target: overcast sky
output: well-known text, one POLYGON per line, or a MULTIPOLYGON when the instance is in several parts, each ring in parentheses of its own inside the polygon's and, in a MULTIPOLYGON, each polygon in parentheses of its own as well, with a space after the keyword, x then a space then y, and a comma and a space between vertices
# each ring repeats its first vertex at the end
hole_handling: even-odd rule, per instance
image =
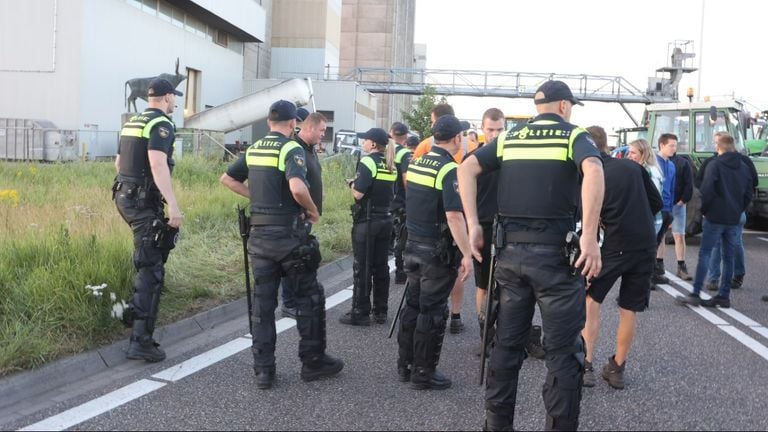
MULTIPOLYGON (((701 79, 701 96, 734 95, 747 101, 751 111, 768 108, 768 66, 763 59, 768 30, 768 2, 749 0, 646 0, 640 1, 578 0, 523 1, 515 0, 416 0, 415 42, 427 44, 427 68, 435 68, 604 75, 620 76, 639 89, 646 90, 648 78, 655 76, 657 68, 668 65, 669 44, 676 40, 694 40, 690 50, 696 53, 691 65, 702 70, 685 76, 679 88, 683 96, 688 86, 697 89, 701 79), (703 43, 700 37, 704 5, 703 43)), ((460 118, 480 118, 486 108, 495 106, 507 113, 535 114, 532 101, 521 99, 474 98, 449 98, 460 118)), ((618 104, 588 102, 585 107, 576 107, 571 121, 580 125, 600 124, 610 132, 613 128, 633 125, 618 104)), ((644 105, 628 105, 638 120, 644 105)))

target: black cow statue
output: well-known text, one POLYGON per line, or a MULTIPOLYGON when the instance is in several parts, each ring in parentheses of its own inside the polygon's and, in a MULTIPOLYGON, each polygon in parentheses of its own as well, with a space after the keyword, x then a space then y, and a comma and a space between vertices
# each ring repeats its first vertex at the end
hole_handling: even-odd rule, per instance
POLYGON ((126 104, 128 112, 131 112, 131 105, 133 105, 133 112, 138 112, 136 105, 136 99, 139 98, 147 102, 147 94, 149 85, 152 80, 156 78, 160 78, 165 79, 171 83, 174 87, 174 88, 187 78, 187 76, 179 73, 179 59, 177 58, 175 69, 175 74, 163 73, 156 77, 134 78, 125 82, 126 90, 126 104), (127 90, 130 86, 130 94, 128 94, 127 90))

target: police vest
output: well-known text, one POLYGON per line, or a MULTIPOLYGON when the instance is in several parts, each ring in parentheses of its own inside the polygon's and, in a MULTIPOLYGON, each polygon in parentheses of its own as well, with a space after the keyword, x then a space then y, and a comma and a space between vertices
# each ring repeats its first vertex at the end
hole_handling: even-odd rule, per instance
POLYGON ((423 232, 430 237, 437 238, 440 234, 440 225, 446 223, 446 218, 443 200, 443 181, 446 175, 458 167, 457 163, 448 156, 440 154, 433 150, 421 157, 410 162, 406 175, 407 185, 406 204, 407 222, 409 232, 413 229, 409 226, 418 225, 417 231, 423 232))
POLYGON ((289 187, 289 183, 285 176, 286 164, 286 158, 289 152, 297 148, 301 148, 300 144, 281 135, 270 134, 250 146, 246 151, 245 160, 249 170, 248 179, 252 214, 295 216, 301 211, 301 207, 294 199, 289 187))
MULTIPOLYGON (((120 161, 119 174, 126 177, 152 181, 152 175, 148 157, 148 145, 152 129, 159 124, 165 123, 172 135, 175 131, 175 126, 171 119, 158 109, 147 109, 143 113, 132 116, 123 126, 120 133, 119 148, 120 161)), ((171 145, 168 155, 169 168, 173 168, 173 161, 171 157, 174 149, 171 145)))
POLYGON ((373 153, 360 159, 360 164, 371 172, 372 184, 367 191, 358 191, 365 194, 364 199, 371 199, 372 212, 387 212, 393 198, 394 190, 394 184, 397 178, 397 172, 388 169, 385 158, 381 153, 373 153))
POLYGON ((573 161, 573 145, 576 138, 588 131, 568 123, 549 120, 539 120, 519 127, 500 135, 497 144, 497 155, 501 160, 498 196, 499 214, 506 217, 557 219, 573 218, 576 209, 579 189, 579 176, 576 164, 573 161), (513 191, 504 187, 512 187, 513 191))
POLYGON ((397 168, 397 177, 395 187, 395 200, 399 200, 401 203, 405 198, 405 186, 403 185, 402 176, 403 172, 402 169, 402 165, 403 159, 406 155, 411 154, 411 150, 403 146, 397 145, 395 149, 395 157, 394 161, 397 168))

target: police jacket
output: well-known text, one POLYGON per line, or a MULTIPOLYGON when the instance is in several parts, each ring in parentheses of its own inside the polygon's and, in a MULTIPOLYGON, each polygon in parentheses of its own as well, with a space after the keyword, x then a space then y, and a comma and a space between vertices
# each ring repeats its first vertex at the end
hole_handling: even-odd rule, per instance
POLYGON ((452 155, 446 150, 437 146, 433 146, 430 152, 417 159, 411 160, 408 166, 406 177, 407 182, 406 189, 406 227, 410 239, 414 236, 438 239, 444 226, 447 222, 446 211, 462 211, 461 201, 458 193, 457 166, 452 155))
POLYGON ((675 165, 675 184, 674 203, 676 204, 682 200, 685 204, 691 200, 693 192, 693 172, 689 161, 685 158, 676 154, 671 159, 675 165))
POLYGON ((161 151, 167 154, 168 165, 172 172, 174 164, 173 157, 175 134, 175 126, 172 120, 161 109, 149 108, 143 112, 132 117, 121 128, 118 150, 120 157, 119 175, 122 181, 133 182, 139 184, 143 182, 151 186, 150 190, 158 191, 153 181, 148 155, 148 150, 154 150, 161 151))
POLYGON ((395 160, 394 160, 397 173, 397 178, 395 184, 395 188, 394 197, 392 203, 392 209, 399 209, 405 206, 405 201, 406 191, 405 186, 403 183, 403 176, 407 170, 408 164, 411 158, 412 151, 405 147, 397 144, 395 148, 395 160))
POLYGON ((703 215, 710 222, 718 224, 731 225, 738 224, 740 217, 752 199, 754 190, 750 173, 740 154, 735 152, 726 152, 715 158, 708 164, 701 187, 702 202, 701 209, 703 215))
POLYGON ((389 170, 387 166, 385 156, 379 152, 374 152, 360 159, 353 185, 354 189, 364 194, 363 198, 358 202, 366 208, 370 201, 371 214, 375 216, 389 216, 389 209, 392 202, 397 174, 395 170, 389 170))
POLYGON ((280 133, 272 131, 266 136, 249 147, 227 170, 227 174, 234 179, 241 182, 248 181, 251 205, 252 223, 254 223, 254 215, 272 216, 272 218, 263 218, 265 222, 255 223, 264 225, 281 224, 289 224, 293 221, 292 217, 297 215, 303 210, 294 199, 289 187, 289 180, 294 177, 302 179, 306 184, 306 165, 305 152, 301 145, 280 133))
POLYGON ((600 155, 587 131, 565 121, 557 114, 543 114, 536 117, 530 122, 504 132, 495 140, 477 150, 474 154, 484 172, 499 171, 499 187, 497 197, 499 214, 505 219, 504 223, 506 231, 528 231, 529 229, 560 233, 564 233, 575 226, 575 218, 580 189, 579 183, 581 162, 590 156, 600 159, 600 155), (506 221, 515 221, 511 225, 506 221))
POLYGON ((656 245, 656 231, 654 225, 654 214, 658 213, 662 206, 661 197, 648 172, 640 165, 627 159, 614 159, 607 155, 602 155, 606 188, 600 216, 600 222, 604 229, 605 236, 602 248, 603 252, 613 252, 654 249, 656 245))

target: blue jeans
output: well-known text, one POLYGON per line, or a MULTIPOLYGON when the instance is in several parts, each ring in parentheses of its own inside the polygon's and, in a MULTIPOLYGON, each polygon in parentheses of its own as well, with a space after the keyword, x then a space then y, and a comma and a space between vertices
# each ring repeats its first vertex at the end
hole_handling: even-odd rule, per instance
POLYGON ((723 272, 718 293, 718 297, 729 298, 731 281, 733 276, 734 260, 734 251, 736 247, 737 238, 740 231, 739 224, 729 225, 711 223, 705 217, 703 220, 703 230, 701 244, 699 252, 697 268, 693 287, 695 296, 699 294, 706 278, 712 252, 720 241, 722 246, 723 272))
MULTIPOLYGON (((745 267, 743 239, 743 229, 746 222, 746 215, 743 211, 739 222, 736 243, 736 247, 734 253, 734 277, 744 277, 746 273, 745 267)), ((708 281, 719 281, 721 274, 721 243, 718 241, 712 253, 709 265, 708 276, 708 281)))

